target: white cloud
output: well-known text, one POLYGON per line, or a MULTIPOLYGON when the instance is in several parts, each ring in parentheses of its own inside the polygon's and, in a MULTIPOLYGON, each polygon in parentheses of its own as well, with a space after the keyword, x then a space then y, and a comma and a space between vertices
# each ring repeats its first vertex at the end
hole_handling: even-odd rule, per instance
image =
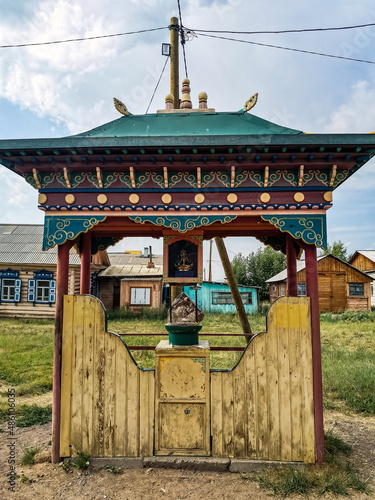
MULTIPOLYGON (((254 111, 256 115, 289 127, 311 132, 375 132, 375 79, 372 74, 373 66, 214 39, 200 36, 186 43, 187 64, 191 83, 193 103, 197 106, 197 94, 204 89, 209 95, 208 105, 220 111, 237 111, 254 92, 259 92, 259 101, 254 111)), ((119 117, 111 102, 114 96, 124 101, 133 114, 145 112, 165 60, 161 53, 161 43, 169 41, 170 34, 168 29, 151 33, 72 43, 14 49, 1 49, 0 68, 0 96, 23 109, 32 111, 38 116, 66 126, 71 134, 82 132, 119 117)), ((168 25, 172 16, 177 14, 177 2, 170 0, 20 0, 16 2, 2 2, 2 15, 0 21, 0 44, 27 43, 110 34, 168 25)), ((373 21, 375 17, 373 0, 361 0, 360 5, 350 0, 318 0, 308 3, 299 0, 251 2, 244 0, 188 0, 181 2, 184 25, 192 29, 220 29, 239 30, 280 29, 347 25, 373 21)), ((249 40, 373 60, 374 29, 317 34, 250 36, 249 40)), ((334 222, 328 227, 361 227, 357 220, 350 219, 357 209, 369 210, 375 183, 374 168, 371 163, 346 181, 334 195, 338 213, 344 214, 344 222, 336 224, 335 206, 327 215, 334 222), (348 208, 355 191, 357 197, 348 208), (367 199, 367 207, 360 202, 367 199)), ((1 215, 4 221, 42 220, 42 215, 36 208, 36 192, 16 176, 0 168, 1 215), (18 203, 11 204, 11 200, 18 200, 26 208, 21 210, 18 203)), ((149 111, 153 112, 164 106, 164 96, 169 90, 168 67, 149 111)), ((248 254, 258 242, 243 238, 235 242, 228 241, 228 249, 248 254)), ((183 59, 180 51, 180 76, 184 76, 183 59)), ((371 233, 371 223, 364 222, 371 233)), ((35 136, 32 127, 28 136, 35 136)), ((365 243, 372 245, 373 237, 365 243)))

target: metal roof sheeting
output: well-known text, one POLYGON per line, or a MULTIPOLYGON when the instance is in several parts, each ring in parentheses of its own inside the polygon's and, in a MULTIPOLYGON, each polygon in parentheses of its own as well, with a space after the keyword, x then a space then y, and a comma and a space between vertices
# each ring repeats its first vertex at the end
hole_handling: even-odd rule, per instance
MULTIPOLYGON (((37 264, 42 265, 44 264, 57 265, 57 246, 47 251, 42 251, 42 245, 44 225, 29 225, 0 224, 0 264, 37 264)), ((70 265, 80 265, 80 257, 72 248, 69 259, 70 265)))
MULTIPOLYGON (((121 252, 108 252, 108 256, 110 260, 112 266, 128 266, 126 265, 146 266, 150 262, 150 258, 145 256, 141 254, 128 254, 121 252)), ((163 255, 152 255, 152 262, 156 265, 154 266, 162 265, 163 261, 163 255)))
POLYGON ((114 265, 116 266, 111 265, 111 266, 104 270, 99 273, 99 277, 144 277, 151 276, 149 277, 162 276, 163 274, 163 266, 156 266, 153 268, 148 268, 147 265, 126 265, 128 266, 114 265))

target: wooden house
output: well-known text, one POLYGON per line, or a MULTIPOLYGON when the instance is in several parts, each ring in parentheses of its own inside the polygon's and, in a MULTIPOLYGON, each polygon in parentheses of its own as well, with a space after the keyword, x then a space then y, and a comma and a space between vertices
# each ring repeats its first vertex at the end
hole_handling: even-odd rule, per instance
POLYGON ((163 257, 158 255, 152 256, 145 253, 139 254, 117 253, 107 253, 110 261, 110 266, 98 273, 95 280, 96 284, 96 290, 95 294, 103 303, 107 310, 111 310, 119 308, 128 308, 137 309, 141 307, 152 307, 156 308, 161 307, 163 286, 162 287, 163 267, 163 257))
MULTIPOLYGON (((372 278, 368 275, 349 264, 332 255, 326 255, 318 258, 319 305, 321 312, 338 312, 346 310, 371 310, 371 288, 372 278)), ((270 294, 270 301, 271 303, 276 299, 283 296, 288 295, 287 278, 287 269, 268 279, 270 294)), ((305 261, 297 261, 297 290, 298 296, 306 296, 306 268, 305 261)))
MULTIPOLYGON (((43 225, 7 224, 0 224, 0 317, 53 318, 55 313, 56 283, 57 247, 48 252, 42 251, 43 225)), ((72 252, 69 257, 69 293, 75 293, 79 290, 80 274, 80 257, 76 252, 72 252)))
POLYGON ((369 275, 373 278, 373 282, 371 284, 371 306, 375 306, 375 250, 357 250, 352 256, 349 260, 350 264, 369 275))
MULTIPOLYGON (((42 251, 43 234, 44 226, 35 224, 0 224, 0 317, 47 318, 53 318, 55 314, 56 288, 57 256, 57 246, 47 251, 42 251)), ((69 276, 68 281, 69 293, 78 293, 80 288, 80 257, 76 251, 72 251, 69 256, 69 276)), ((92 273, 96 273, 109 264, 105 250, 92 257, 92 273)))
MULTIPOLYGON (((201 286, 197 291, 197 304, 204 312, 217 313, 235 313, 236 309, 229 286, 225 283, 204 281, 201 286)), ((258 311, 259 299, 259 291, 258 287, 251 287, 238 285, 239 291, 247 314, 253 314, 258 311)), ((191 299, 195 301, 195 291, 193 287, 188 286, 184 286, 183 290, 191 299)))

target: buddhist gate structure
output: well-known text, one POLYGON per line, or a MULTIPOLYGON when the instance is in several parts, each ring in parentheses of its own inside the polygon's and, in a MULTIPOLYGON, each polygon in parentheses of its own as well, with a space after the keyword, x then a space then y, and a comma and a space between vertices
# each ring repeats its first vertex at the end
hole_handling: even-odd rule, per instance
MULTIPOLYGON (((191 107, 189 82, 184 80, 181 109, 173 109, 173 96, 167 95, 165 109, 154 114, 132 115, 118 100, 116 104, 124 116, 79 135, 57 139, 0 140, 0 163, 38 190, 39 208, 45 212, 44 250, 58 245, 58 255, 53 407, 53 461, 84 451, 93 456, 146 456, 161 453, 315 462, 323 460, 323 418, 317 266, 317 247, 326 247, 326 211, 332 206, 332 192, 375 154, 375 136, 370 134, 308 134, 263 120, 249 112, 257 97, 251 99, 238 112, 218 112, 207 107, 207 95, 201 92, 197 110, 191 107), (179 387, 160 386, 164 374, 155 372, 137 367, 120 337, 106 331, 104 312, 99 301, 90 295, 90 256, 124 238, 134 236, 164 238, 165 247, 182 239, 195 243, 198 249, 197 272, 189 277, 189 282, 202 282, 201 250, 203 241, 216 237, 251 236, 287 254, 289 296, 274 302, 269 313, 267 331, 252 338, 237 367, 229 371, 209 371, 207 345, 202 355, 189 353, 180 362, 192 376, 188 396, 197 400, 188 413, 179 387), (69 249, 76 244, 81 252, 81 296, 67 296, 69 249), (296 260, 303 250, 306 258, 307 297, 297 297, 296 260), (168 405, 174 397, 178 403, 171 418, 168 405), (176 436, 178 426, 185 428, 187 437, 176 436)), ((164 282, 169 283, 182 281, 170 276, 166 264, 164 282)), ((166 361, 158 358, 157 367, 166 361)), ((169 355, 164 349, 158 356, 169 355)))

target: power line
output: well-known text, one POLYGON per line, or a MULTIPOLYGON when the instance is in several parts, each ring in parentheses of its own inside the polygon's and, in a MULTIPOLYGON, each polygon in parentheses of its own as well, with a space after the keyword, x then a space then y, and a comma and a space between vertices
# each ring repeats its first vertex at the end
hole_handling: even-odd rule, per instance
POLYGON ((158 27, 160 28, 145 29, 136 31, 105 35, 95 36, 61 40, 45 42, 30 43, 9 45, 1 45, 0 48, 16 48, 23 47, 38 46, 58 44, 65 43, 81 41, 100 39, 107 38, 144 33, 162 30, 164 29, 168 29, 168 27, 158 27))
POLYGON ((167 58, 166 56, 166 60, 161 73, 158 81, 155 88, 148 106, 145 114, 147 114, 152 102, 158 87, 162 77, 168 61, 170 57, 169 55, 167 58))
POLYGON ((186 57, 185 48, 185 34, 182 22, 182 16, 181 11, 180 0, 177 0, 178 6, 179 15, 180 27, 181 45, 182 45, 184 61, 185 68, 185 72, 186 78, 188 78, 188 74, 186 57))
POLYGON ((318 28, 295 29, 281 30, 272 30, 256 31, 240 31, 218 30, 208 30, 194 29, 190 31, 201 33, 210 33, 243 34, 247 34, 251 35, 258 34, 278 34, 295 33, 314 32, 335 31, 356 29, 375 26, 375 23, 367 23, 369 24, 364 24, 338 27, 318 28))
POLYGON ((345 60, 370 64, 375 64, 375 61, 371 61, 367 60, 352 58, 330 54, 322 53, 313 51, 309 51, 295 48, 257 42, 226 37, 216 35, 212 35, 205 33, 200 33, 200 36, 202 36, 219 39, 249 44, 266 47, 279 49, 297 52, 314 55, 345 60))

